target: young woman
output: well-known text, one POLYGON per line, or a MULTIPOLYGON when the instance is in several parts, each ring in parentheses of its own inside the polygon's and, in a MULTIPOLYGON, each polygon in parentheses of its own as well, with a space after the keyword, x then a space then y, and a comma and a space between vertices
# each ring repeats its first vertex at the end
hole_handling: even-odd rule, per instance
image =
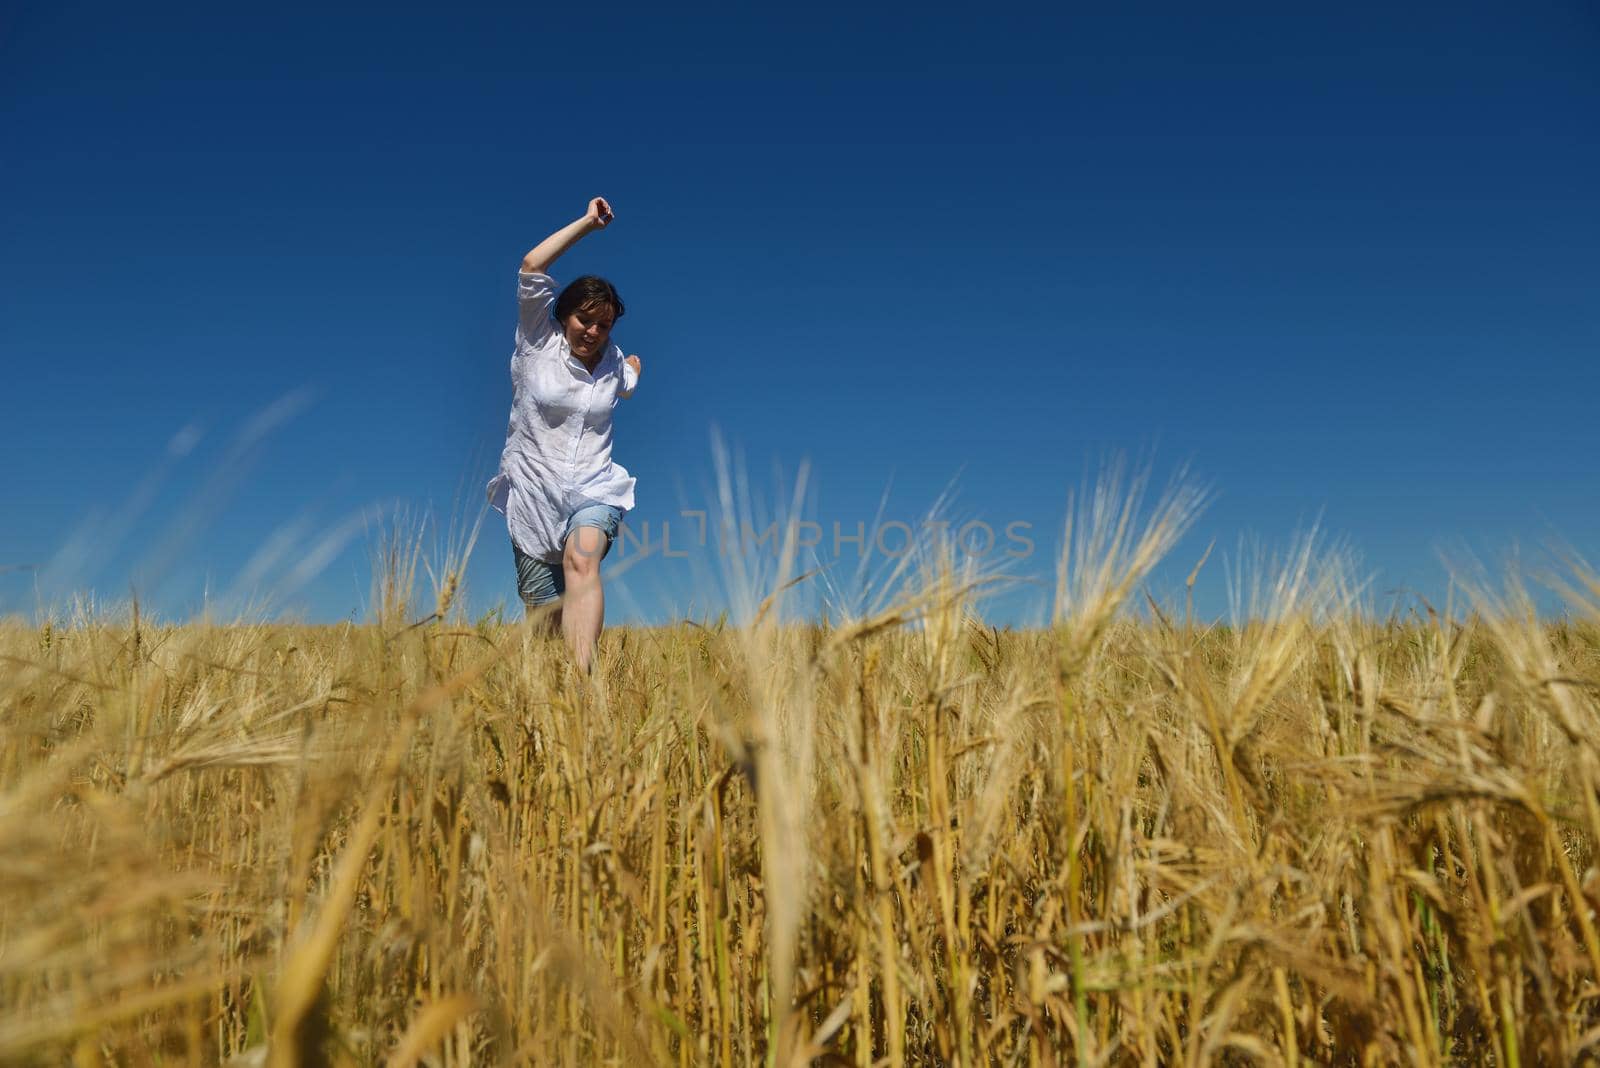
POLYGON ((615 288, 603 278, 584 275, 556 294, 555 283, 546 272, 556 259, 588 233, 606 228, 614 217, 608 202, 598 197, 590 201, 586 214, 547 237, 524 256, 518 282, 519 319, 510 367, 513 387, 511 414, 499 470, 487 487, 490 503, 505 514, 514 551, 519 593, 527 610, 559 601, 550 624, 563 633, 579 670, 588 672, 603 621, 604 600, 598 567, 618 532, 624 513, 634 506, 634 479, 611 459, 612 413, 619 399, 632 394, 642 370, 638 355, 624 357, 609 335, 625 307, 615 288))

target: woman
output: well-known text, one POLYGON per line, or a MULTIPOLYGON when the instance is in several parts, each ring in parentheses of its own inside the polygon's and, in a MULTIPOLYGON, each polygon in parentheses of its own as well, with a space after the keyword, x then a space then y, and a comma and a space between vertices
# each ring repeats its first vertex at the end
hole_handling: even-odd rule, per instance
POLYGON ((499 471, 486 487, 491 504, 505 514, 514 551, 520 595, 527 610, 559 601, 550 624, 563 633, 579 670, 588 672, 603 621, 604 600, 598 569, 627 511, 634 506, 634 478, 611 460, 612 412, 619 398, 632 395, 641 371, 641 361, 610 343, 611 329, 625 308, 614 286, 600 277, 584 276, 567 285, 558 296, 547 268, 586 234, 607 227, 614 217, 607 201, 598 197, 590 201, 586 214, 549 236, 524 256, 518 282, 519 319, 511 365, 513 403, 499 471))

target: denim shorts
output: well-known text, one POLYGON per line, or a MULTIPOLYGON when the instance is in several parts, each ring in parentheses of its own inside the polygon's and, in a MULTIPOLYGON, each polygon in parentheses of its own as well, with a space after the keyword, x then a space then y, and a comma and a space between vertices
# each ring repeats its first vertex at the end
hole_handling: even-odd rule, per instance
MULTIPOLYGON (((517 574, 519 595, 526 608, 532 608, 559 600, 565 590, 564 568, 560 559, 552 563, 527 555, 513 543, 514 557, 517 574)), ((577 527, 594 527, 605 533, 606 539, 601 559, 607 554, 616 537, 624 514, 622 509, 610 505, 594 504, 581 507, 568 519, 562 540, 563 545, 577 527)))

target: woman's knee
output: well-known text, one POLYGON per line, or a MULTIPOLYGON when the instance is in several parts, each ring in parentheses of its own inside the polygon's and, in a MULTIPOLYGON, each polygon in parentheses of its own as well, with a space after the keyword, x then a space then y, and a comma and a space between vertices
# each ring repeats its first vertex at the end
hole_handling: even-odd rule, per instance
POLYGON ((563 553, 563 566, 567 579, 590 579, 598 575, 600 563, 608 546, 608 539, 605 532, 596 527, 585 526, 576 528, 568 538, 563 553))

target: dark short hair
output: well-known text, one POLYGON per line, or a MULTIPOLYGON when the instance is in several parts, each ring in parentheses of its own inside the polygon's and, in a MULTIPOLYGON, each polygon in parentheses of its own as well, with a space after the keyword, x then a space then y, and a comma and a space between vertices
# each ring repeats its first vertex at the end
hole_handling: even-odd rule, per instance
POLYGON ((621 318, 624 313, 624 304, 615 287, 605 279, 590 274, 575 279, 562 290, 555 304, 555 318, 564 323, 567 317, 578 311, 608 307, 613 311, 613 320, 621 318))

